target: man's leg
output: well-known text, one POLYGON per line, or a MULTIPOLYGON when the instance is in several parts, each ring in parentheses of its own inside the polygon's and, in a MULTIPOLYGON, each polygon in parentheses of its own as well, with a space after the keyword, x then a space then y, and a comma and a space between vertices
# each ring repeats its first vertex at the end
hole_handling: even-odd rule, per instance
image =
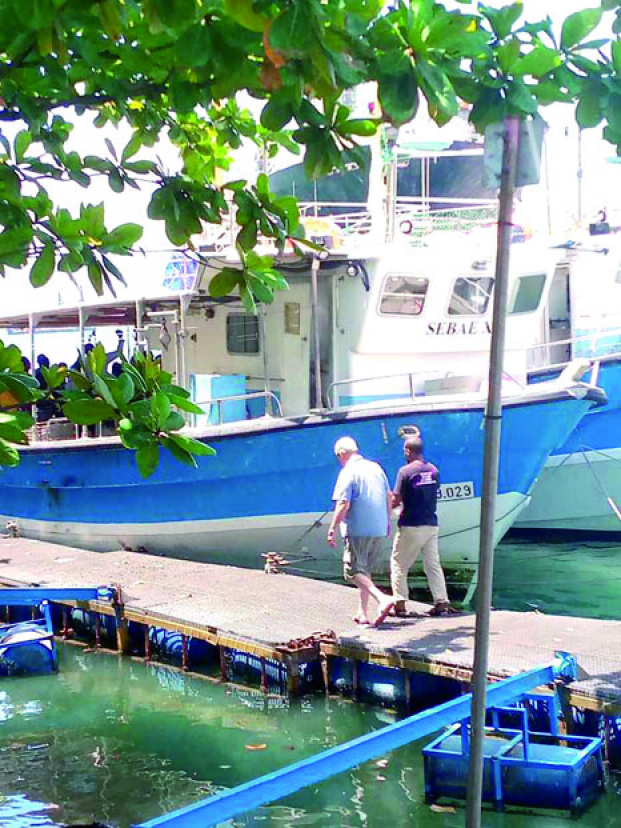
POLYGON ((396 611, 405 613, 405 602, 409 599, 408 576, 409 570, 418 557, 421 546, 418 536, 418 527, 399 527, 393 546, 390 565, 392 595, 396 603, 396 611))
POLYGON ((422 549, 423 565, 435 605, 448 605, 448 596, 444 574, 440 563, 438 545, 438 527, 426 527, 429 532, 428 538, 424 544, 422 549))

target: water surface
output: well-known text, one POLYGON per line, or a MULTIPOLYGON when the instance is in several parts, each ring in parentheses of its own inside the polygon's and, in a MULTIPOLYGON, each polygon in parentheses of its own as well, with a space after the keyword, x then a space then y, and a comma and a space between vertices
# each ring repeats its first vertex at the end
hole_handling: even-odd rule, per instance
MULTIPOLYGON (((44 828, 58 824, 99 820, 125 828, 315 753, 396 720, 393 712, 318 695, 294 703, 183 674, 171 669, 60 645, 61 665, 58 675, 3 680, 0 692, 0 828, 44 828)), ((420 744, 412 745, 237 820, 229 825, 400 826, 455 828, 463 825, 463 807, 451 812, 434 813, 424 802, 420 744)), ((621 828, 621 785, 613 781, 606 796, 576 824, 568 815, 487 813, 483 824, 492 828, 600 828, 621 828)))

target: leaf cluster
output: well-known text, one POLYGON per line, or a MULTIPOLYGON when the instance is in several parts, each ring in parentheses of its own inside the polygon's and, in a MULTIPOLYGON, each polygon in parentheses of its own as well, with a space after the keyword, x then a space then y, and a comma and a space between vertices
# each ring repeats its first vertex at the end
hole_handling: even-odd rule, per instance
POLYGON ((176 460, 196 468, 197 457, 212 455, 216 452, 211 447, 180 432, 186 424, 185 414, 203 414, 202 409, 193 403, 188 392, 172 383, 172 376, 161 368, 160 360, 149 353, 136 352, 131 361, 123 359, 119 376, 106 373, 107 357, 104 346, 99 343, 81 359, 80 370, 71 370, 62 365, 41 366, 42 386, 25 370, 21 352, 15 345, 6 346, 0 341, 0 467, 13 467, 19 464, 19 446, 28 444, 28 430, 35 423, 29 409, 42 399, 53 399, 66 418, 77 425, 87 427, 107 423, 113 424, 124 446, 134 451, 137 468, 143 477, 151 476, 159 467, 160 447, 164 447, 176 460))

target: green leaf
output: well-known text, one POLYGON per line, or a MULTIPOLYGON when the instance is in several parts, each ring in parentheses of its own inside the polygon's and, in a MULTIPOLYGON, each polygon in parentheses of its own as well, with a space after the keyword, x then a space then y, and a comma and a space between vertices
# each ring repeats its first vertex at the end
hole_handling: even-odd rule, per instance
POLYGON ((14 142, 16 162, 20 163, 23 159, 27 150, 32 142, 32 133, 28 130, 21 130, 16 136, 14 142))
POLYGON ((13 443, 21 445, 28 445, 28 440, 27 436, 22 429, 15 425, 7 424, 0 424, 0 439, 13 443))
POLYGON ((376 134, 379 125, 377 121, 366 119, 350 119, 339 124, 338 130, 341 135, 354 135, 364 137, 370 137, 376 134))
POLYGON ((618 74, 621 74, 621 40, 617 38, 612 42, 611 51, 614 66, 615 70, 618 74))
POLYGON ((216 454, 216 450, 207 444, 185 435, 172 434, 174 435, 169 435, 169 439, 175 443, 180 448, 195 456, 212 456, 216 454))
POLYGON ((278 131, 284 128, 289 122, 293 116, 294 110, 293 106, 290 100, 283 100, 273 96, 262 110, 260 118, 261 124, 267 129, 274 131, 278 131))
POLYGON ((131 401, 135 393, 135 388, 134 383, 131 377, 127 372, 123 371, 114 382, 110 382, 110 390, 119 409, 123 411, 131 401))
POLYGON ((69 381, 79 389, 85 391, 90 390, 92 384, 90 380, 82 374, 77 371, 70 370, 68 374, 69 381))
POLYGON ((180 396, 176 394, 168 393, 168 397, 171 403, 181 410, 198 415, 204 415, 205 411, 185 397, 180 396))
POLYGON ((226 11, 237 23, 254 32, 262 32, 266 29, 269 19, 261 15, 254 10, 254 4, 253 0, 224 0, 224 4, 226 11))
POLYGON ((171 402, 168 396, 163 391, 157 391, 153 396, 151 402, 153 419, 158 430, 163 430, 166 422, 171 412, 171 402))
POLYGON ((35 287, 41 287, 47 284, 53 273, 55 268, 55 247, 51 244, 45 244, 40 252, 31 269, 30 274, 30 282, 35 287))
POLYGON ((556 51, 540 44, 537 44, 530 53, 524 56, 514 65, 513 70, 514 74, 522 76, 525 75, 531 75, 536 78, 540 78, 561 65, 561 59, 556 51))
POLYGON ((111 407, 116 408, 116 401, 105 379, 100 376, 96 375, 93 378, 93 386, 98 396, 102 397, 104 401, 108 403, 111 407))
POLYGON ((79 425, 95 425, 105 420, 114 419, 117 413, 115 409, 103 400, 91 399, 72 401, 64 404, 63 411, 66 417, 73 422, 79 425))
POLYGON ((101 267, 99 263, 95 261, 93 261, 88 264, 87 270, 89 279, 98 296, 103 296, 103 275, 101 267))
POLYGON ((14 467, 19 465, 20 459, 18 450, 4 440, 0 439, 0 467, 14 467))
POLYGON ((385 75, 379 78, 379 99, 382 109, 393 125, 400 126, 412 120, 416 114, 418 106, 418 88, 413 70, 410 68, 407 73, 399 75, 385 75))
POLYGON ((296 2, 287 10, 273 21, 269 30, 269 41, 274 50, 294 55, 303 55, 307 53, 315 41, 315 31, 308 13, 309 7, 301 2, 296 2))
POLYGON ((584 9, 568 16, 563 24, 561 34, 561 49, 567 50, 579 43, 596 28, 601 19, 602 13, 602 8, 594 8, 590 9, 584 9))
POLYGON ((141 446, 137 449, 135 457, 138 470, 140 474, 143 478, 148 478, 157 470, 159 463, 159 445, 155 442, 141 446))
POLYGON ((480 9, 484 15, 488 18, 496 35, 499 39, 503 39, 507 38, 511 31, 512 26, 519 18, 523 12, 523 2, 517 2, 496 10, 481 5, 480 9))
POLYGON ((194 457, 187 451, 176 444, 172 439, 172 435, 161 438, 161 443, 170 453, 173 457, 184 464, 193 468, 197 468, 197 463, 194 457))
POLYGON ((172 410, 165 422, 162 430, 167 432, 174 431, 178 430, 184 427, 186 423, 185 419, 181 413, 172 410))
POLYGON ((576 121, 581 128, 591 128, 596 126, 601 122, 603 115, 601 104, 599 97, 587 91, 580 99, 576 109, 576 121))
POLYGON ((230 294, 241 282, 243 275, 240 270, 230 267, 224 267, 212 278, 209 284, 209 295, 213 297, 222 297, 230 294))
POLYGON ((127 223, 118 226, 109 233, 104 236, 103 240, 106 246, 109 247, 129 249, 142 237, 143 229, 141 225, 133 223, 127 223))

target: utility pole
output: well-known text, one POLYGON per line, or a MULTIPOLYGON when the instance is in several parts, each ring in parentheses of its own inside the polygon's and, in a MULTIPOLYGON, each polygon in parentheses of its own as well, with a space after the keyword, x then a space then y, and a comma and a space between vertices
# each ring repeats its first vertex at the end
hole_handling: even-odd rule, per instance
POLYGON ((479 559, 479 576, 476 601, 476 618, 469 756, 468 792, 466 807, 466 828, 480 828, 483 778, 483 752, 486 706, 486 693, 493 572, 495 507, 497 496, 502 404, 501 396, 507 298, 513 207, 520 129, 519 116, 507 116, 504 122, 504 136, 499 201, 499 209, 488 396, 485 418, 483 485, 481 507, 479 559))

